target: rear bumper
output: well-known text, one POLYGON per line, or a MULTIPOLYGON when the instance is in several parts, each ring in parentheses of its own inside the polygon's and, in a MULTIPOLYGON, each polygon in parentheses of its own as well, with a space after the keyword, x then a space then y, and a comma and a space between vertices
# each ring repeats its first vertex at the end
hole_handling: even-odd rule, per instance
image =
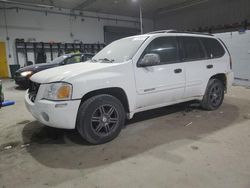
POLYGON ((75 127, 77 114, 79 106, 81 101, 80 100, 64 101, 50 101, 42 99, 40 100, 35 100, 34 104, 29 98, 28 93, 26 93, 25 98, 25 103, 28 110, 33 116, 36 119, 43 124, 51 127, 67 129, 74 129, 75 127))

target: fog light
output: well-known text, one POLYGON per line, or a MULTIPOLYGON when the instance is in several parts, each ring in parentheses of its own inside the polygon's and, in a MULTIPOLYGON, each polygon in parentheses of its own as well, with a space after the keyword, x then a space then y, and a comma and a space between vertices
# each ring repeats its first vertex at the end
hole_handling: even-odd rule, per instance
POLYGON ((49 117, 47 113, 43 112, 42 113, 42 117, 45 121, 49 122, 49 117))

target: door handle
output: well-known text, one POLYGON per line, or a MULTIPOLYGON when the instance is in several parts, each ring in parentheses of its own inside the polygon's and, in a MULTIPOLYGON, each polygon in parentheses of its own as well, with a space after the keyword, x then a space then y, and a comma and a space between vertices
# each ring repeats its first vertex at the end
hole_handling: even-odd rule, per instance
POLYGON ((181 73, 182 71, 182 69, 175 69, 174 71, 177 75, 177 73, 181 73))
POLYGON ((208 70, 209 69, 212 69, 213 67, 213 65, 209 64, 211 65, 207 65, 208 70))

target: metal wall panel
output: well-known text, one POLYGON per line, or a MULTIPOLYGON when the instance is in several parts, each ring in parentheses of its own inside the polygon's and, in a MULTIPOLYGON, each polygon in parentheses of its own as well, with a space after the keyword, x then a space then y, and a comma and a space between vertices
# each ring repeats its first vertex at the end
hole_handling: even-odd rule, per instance
POLYGON ((136 35, 140 33, 140 30, 135 28, 120 27, 110 26, 104 26, 104 42, 106 45, 116 40, 126 37, 136 35))

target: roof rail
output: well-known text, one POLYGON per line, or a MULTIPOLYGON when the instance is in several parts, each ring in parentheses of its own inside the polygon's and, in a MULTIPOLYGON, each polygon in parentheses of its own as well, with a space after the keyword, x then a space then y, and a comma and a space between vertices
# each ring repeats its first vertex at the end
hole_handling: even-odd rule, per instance
POLYGON ((168 33, 180 33, 193 34, 206 35, 211 36, 215 36, 209 33, 199 32, 183 31, 178 31, 174 30, 168 33))
POLYGON ((149 32, 148 34, 152 34, 163 33, 180 33, 193 34, 206 35, 211 36, 215 36, 209 33, 196 32, 184 31, 170 30, 160 30, 158 31, 149 32))
POLYGON ((169 33, 177 31, 175 30, 161 30, 157 31, 153 31, 146 34, 151 34, 164 33, 169 33))

